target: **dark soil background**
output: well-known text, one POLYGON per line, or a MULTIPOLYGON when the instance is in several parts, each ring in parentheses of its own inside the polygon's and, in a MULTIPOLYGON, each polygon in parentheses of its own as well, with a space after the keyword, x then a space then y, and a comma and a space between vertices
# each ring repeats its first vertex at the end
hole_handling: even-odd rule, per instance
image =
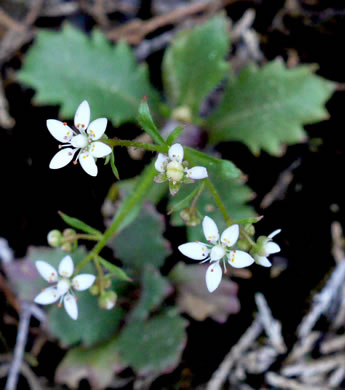
MULTIPOLYGON (((202 322, 192 321, 188 331, 188 342, 180 367, 172 373, 157 380, 152 388, 191 388, 208 380, 225 355, 250 324, 255 310, 254 293, 260 290, 265 296, 275 317, 282 321, 284 337, 290 347, 295 340, 296 327, 309 306, 312 292, 320 287, 335 264, 330 252, 331 246, 330 224, 335 220, 343 222, 345 214, 345 192, 343 184, 344 151, 343 132, 344 92, 338 90, 327 105, 331 120, 308 127, 309 141, 304 144, 288 147, 284 156, 277 158, 264 153, 257 159, 244 146, 236 143, 222 144, 217 148, 224 158, 229 158, 248 175, 248 184, 258 196, 251 203, 264 218, 257 226, 257 234, 267 234, 279 227, 283 232, 276 238, 283 251, 279 254, 288 266, 277 278, 271 278, 268 269, 255 267, 252 280, 239 279, 241 308, 240 314, 230 316, 226 324, 221 325, 210 320, 202 322), (297 161, 299 165, 292 171, 293 179, 282 197, 265 210, 260 210, 260 202, 276 183, 279 175, 297 161), (314 141, 319 139, 323 140, 316 148, 314 141)), ((12 81, 5 88, 11 114, 17 123, 12 130, 0 129, 0 166, 1 176, 0 237, 6 238, 18 258, 23 257, 29 245, 45 245, 48 230, 65 227, 56 210, 82 219, 96 228, 104 229, 100 208, 113 179, 110 168, 102 169, 96 180, 72 165, 57 171, 50 171, 48 165, 57 145, 45 127, 45 119, 57 117, 58 107, 34 107, 31 102, 34 92, 12 81)), ((261 48, 268 61, 280 55, 288 62, 292 52, 296 53, 301 63, 319 64, 318 75, 340 83, 345 83, 345 59, 343 55, 345 31, 345 6, 341 1, 298 1, 296 9, 289 11, 284 1, 241 1, 226 7, 226 12, 236 22, 248 8, 256 9, 255 30, 261 35, 261 48)), ((11 350, 15 343, 16 325, 8 319, 18 317, 0 292, 2 315, 0 321, 1 335, 11 350)), ((131 177, 141 171, 143 162, 130 160, 125 150, 117 153, 118 166, 122 178, 131 177)), ((52 356, 45 375, 52 379, 55 368, 63 354, 50 343, 43 351, 43 355, 52 356)), ((163 51, 152 54, 148 59, 153 81, 159 89, 160 83, 160 68, 163 51)), ((106 131, 109 136, 128 138, 140 134, 134 125, 106 131)), ((71 21, 87 29, 96 22, 89 16, 81 14, 70 17, 71 21)), ((58 27, 65 18, 39 18, 35 25, 41 27, 58 27)), ((169 228, 165 235, 174 245, 183 240, 184 230, 169 228)), ((20 68, 20 56, 16 56, 3 65, 1 74, 5 77, 10 69, 20 68)), ((151 17, 150 2, 143 1, 138 16, 147 19, 151 17)), ((253 377, 251 386, 260 386, 261 377, 253 377)), ((126 19, 126 15, 120 13, 113 18, 126 19)))

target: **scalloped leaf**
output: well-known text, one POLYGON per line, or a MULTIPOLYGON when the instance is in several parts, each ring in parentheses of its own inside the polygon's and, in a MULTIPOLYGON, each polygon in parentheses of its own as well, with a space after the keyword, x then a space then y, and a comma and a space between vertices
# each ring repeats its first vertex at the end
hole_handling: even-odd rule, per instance
POLYGON ((142 320, 147 319, 151 311, 158 307, 160 304, 169 293, 171 293, 172 289, 167 279, 162 276, 157 269, 150 265, 147 265, 144 269, 141 278, 141 294, 139 299, 134 309, 130 314, 130 320, 142 320))
POLYGON ((258 154, 262 150, 277 156, 283 153, 283 144, 295 144, 301 142, 307 137, 302 125, 310 124, 327 119, 329 115, 324 105, 332 94, 335 88, 335 84, 321 77, 314 74, 310 66, 299 66, 293 69, 288 69, 280 60, 275 60, 261 68, 254 65, 247 66, 238 77, 231 78, 226 88, 223 100, 206 122, 209 131, 211 144, 223 141, 239 141, 245 143, 254 154, 258 154))
POLYGON ((79 383, 82 379, 87 378, 92 388, 99 389, 105 388, 111 384, 113 380, 114 374, 120 371, 124 368, 118 353, 117 337, 108 342, 88 349, 79 347, 69 350, 59 365, 56 372, 55 378, 57 383, 65 384, 74 389, 78 388, 79 383))
POLYGON ((207 289, 205 279, 206 271, 209 265, 199 264, 188 265, 180 261, 171 271, 168 278, 176 285, 177 297, 177 304, 181 311, 187 313, 193 318, 199 321, 202 321, 209 317, 220 323, 224 323, 230 314, 238 313, 240 309, 240 303, 237 296, 238 290, 238 285, 234 282, 224 276, 219 287, 211 295, 207 289))
POLYGON ((226 75, 229 69, 229 64, 224 60, 230 48, 229 37, 227 26, 228 22, 225 16, 221 14, 213 18, 202 25, 187 31, 180 32, 165 53, 163 61, 163 82, 169 103, 174 107, 185 106, 189 108, 193 115, 197 116, 202 103, 206 97, 226 75))
POLYGON ((149 95, 151 107, 157 99, 157 94, 150 85, 146 64, 137 64, 131 48, 124 41, 114 45, 107 41, 103 33, 95 29, 92 33, 90 38, 84 33, 70 25, 66 24, 61 31, 40 30, 34 43, 27 54, 22 70, 17 75, 19 80, 37 91, 34 101, 39 104, 52 104, 61 105, 61 116, 65 118, 72 118, 80 102, 86 99, 90 104, 93 118, 107 117, 116 125, 129 121, 136 121, 139 104, 144 95, 149 95))
POLYGON ((158 268, 163 264, 166 257, 171 253, 170 244, 163 236, 164 228, 163 216, 157 212, 155 208, 147 202, 133 222, 122 230, 116 237, 109 241, 108 246, 114 250, 116 255, 124 264, 127 267, 140 270, 148 264, 151 264, 158 268))
POLYGON ((171 310, 146 321, 135 320, 131 322, 123 329, 119 338, 119 352, 124 362, 131 366, 139 375, 157 374, 170 371, 176 367, 180 360, 182 351, 185 345, 187 338, 185 330, 187 325, 187 321, 178 315, 175 310, 171 310))

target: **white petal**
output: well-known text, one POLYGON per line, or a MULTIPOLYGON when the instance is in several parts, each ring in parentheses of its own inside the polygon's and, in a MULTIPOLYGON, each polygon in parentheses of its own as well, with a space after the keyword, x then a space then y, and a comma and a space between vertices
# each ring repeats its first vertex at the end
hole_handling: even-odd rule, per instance
POLYGON ((280 249, 279 245, 274 242, 267 242, 264 247, 265 249, 266 254, 268 257, 268 255, 280 252, 281 249, 280 249))
POLYGON ((75 127, 82 131, 86 131, 90 121, 90 107, 87 101, 85 99, 78 107, 76 113, 75 112, 74 123, 75 127))
POLYGON ((50 283, 57 282, 58 278, 58 275, 56 269, 48 263, 44 261, 38 259, 35 263, 37 269, 40 274, 44 279, 50 283))
POLYGON ((48 119, 46 123, 49 131, 52 136, 60 142, 65 143, 69 142, 72 137, 74 134, 73 130, 66 124, 60 121, 52 119, 48 119))
POLYGON ((74 269, 74 265, 71 256, 66 256, 60 261, 58 270, 60 275, 66 278, 68 278, 72 276, 74 269))
POLYGON ((58 293, 60 296, 64 296, 69 290, 71 286, 70 281, 66 279, 60 279, 56 286, 58 293))
POLYGON ((272 233, 268 235, 268 238, 272 238, 281 232, 281 229, 276 229, 276 230, 272 232, 272 233))
POLYGON ((99 118, 93 121, 92 121, 88 127, 87 132, 92 140, 96 140, 100 139, 103 135, 106 129, 107 125, 107 119, 105 118, 99 118))
POLYGON ((87 173, 92 176, 97 176, 98 170, 98 169, 93 156, 88 152, 84 152, 86 153, 82 153, 79 157, 79 161, 81 166, 84 170, 87 173))
POLYGON ((202 223, 203 231, 206 239, 210 242, 217 242, 219 238, 219 232, 216 224, 213 219, 207 216, 205 216, 202 223))
POLYGON ((179 162, 183 162, 184 152, 182 145, 178 144, 174 144, 169 148, 169 152, 168 153, 171 160, 175 160, 179 162))
POLYGON ((256 256, 255 258, 255 262, 260 265, 264 267, 271 267, 272 264, 271 263, 267 258, 268 257, 260 256, 256 256))
POLYGON ((218 262, 211 264, 208 268, 206 272, 206 284, 207 288, 211 293, 216 290, 220 283, 222 278, 222 269, 218 262))
POLYGON ((254 263, 254 258, 250 255, 243 251, 235 250, 230 252, 228 256, 228 263, 232 266, 236 268, 241 268, 249 266, 254 263))
POLYGON ((188 177, 192 179, 203 179, 208 177, 207 169, 203 167, 199 166, 197 166, 187 170, 186 173, 187 177, 188 177))
POLYGON ((80 274, 73 278, 72 282, 73 288, 79 291, 81 291, 86 290, 92 286, 95 281, 96 278, 95 275, 89 274, 80 274))
POLYGON ((200 242, 189 242, 191 243, 186 243, 179 246, 178 248, 182 254, 194 260, 203 260, 208 256, 209 252, 209 251, 206 245, 200 242))
POLYGON ((224 231, 221 236, 221 242, 227 246, 230 247, 234 245, 237 241, 239 236, 239 225, 236 224, 229 227, 225 230, 224 231))
POLYGON ((60 297, 60 296, 56 288, 57 287, 49 287, 45 289, 39 294, 34 298, 34 302, 38 304, 43 304, 41 305, 50 304, 56 302, 60 297))
POLYGON ((225 252, 224 248, 220 245, 216 245, 211 249, 211 253, 210 255, 211 261, 217 261, 221 259, 225 256, 225 252))
POLYGON ((165 172, 166 166, 169 160, 169 158, 165 155, 161 153, 159 153, 157 159, 155 163, 155 169, 160 172, 163 173, 165 172))
POLYGON ((65 166, 73 159, 76 149, 68 148, 64 148, 54 155, 54 156, 50 162, 49 167, 51 169, 57 169, 61 168, 65 166))
POLYGON ((79 134, 75 136, 71 139, 71 145, 75 148, 79 149, 81 148, 85 148, 88 144, 88 140, 86 135, 84 134, 79 134))
POLYGON ((76 298, 70 294, 66 294, 66 295, 64 298, 64 307, 68 315, 74 320, 76 320, 78 317, 78 308, 76 300, 76 298))
POLYGON ((91 145, 90 150, 89 150, 93 157, 100 158, 104 157, 111 153, 112 152, 112 148, 108 145, 102 142, 96 141, 98 142, 93 142, 91 145))

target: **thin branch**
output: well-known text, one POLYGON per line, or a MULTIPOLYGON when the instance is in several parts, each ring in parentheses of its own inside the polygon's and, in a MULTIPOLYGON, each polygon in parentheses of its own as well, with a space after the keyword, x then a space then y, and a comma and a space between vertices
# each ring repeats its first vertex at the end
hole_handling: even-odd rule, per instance
POLYGON ((31 315, 31 303, 23 302, 21 306, 21 311, 19 324, 16 342, 13 359, 11 365, 6 383, 5 390, 14 390, 16 389, 19 373, 21 369, 24 353, 26 343, 29 330, 29 326, 31 315))
POLYGON ((219 367, 214 373, 209 381, 206 386, 206 390, 217 390, 221 389, 221 388, 234 365, 247 350, 251 347, 253 343, 258 337, 262 333, 263 329, 262 323, 259 317, 257 317, 246 331, 241 337, 237 344, 228 353, 219 367))

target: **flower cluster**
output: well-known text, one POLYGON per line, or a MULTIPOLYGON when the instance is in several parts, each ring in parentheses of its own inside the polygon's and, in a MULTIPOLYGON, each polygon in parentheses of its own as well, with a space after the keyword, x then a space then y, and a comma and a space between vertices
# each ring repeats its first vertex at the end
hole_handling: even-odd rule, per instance
POLYGON ((45 288, 42 292, 37 295, 34 300, 36 303, 44 305, 54 303, 58 301, 60 306, 63 301, 65 310, 70 317, 75 320, 78 318, 78 312, 77 299, 73 294, 73 290, 82 291, 89 289, 93 284, 96 278, 93 274, 80 274, 72 277, 74 270, 74 266, 72 258, 69 256, 65 256, 59 264, 58 273, 55 268, 45 261, 39 260, 35 263, 37 269, 41 276, 48 282, 54 284, 53 286, 45 288))
POLYGON ((78 161, 85 172, 92 176, 97 176, 98 170, 95 159, 104 157, 110 154, 112 151, 111 147, 98 140, 104 135, 107 124, 107 118, 98 118, 90 123, 90 106, 85 99, 79 106, 75 114, 74 121, 74 130, 64 122, 53 119, 47 120, 47 126, 49 131, 53 137, 63 144, 59 146, 62 150, 55 154, 49 165, 50 169, 58 169, 63 167, 72 161, 76 152, 78 151, 76 159, 74 163, 78 161))
POLYGON ((246 252, 233 249, 232 248, 236 243, 239 237, 239 225, 236 224, 229 227, 220 235, 216 224, 212 218, 205 216, 202 223, 203 231, 205 237, 209 244, 206 244, 198 241, 196 242, 191 242, 180 245, 178 248, 184 255, 194 260, 203 260, 203 262, 210 261, 211 263, 206 272, 206 284, 209 291, 212 292, 219 286, 222 276, 222 268, 220 263, 223 263, 224 270, 226 273, 226 266, 225 262, 236 268, 241 268, 246 267, 254 263, 254 258, 246 252))
POLYGON ((197 166, 189 169, 186 162, 183 161, 184 155, 184 151, 182 145, 178 144, 175 144, 170 147, 167 155, 159 153, 155 165, 156 170, 161 173, 155 177, 155 182, 160 183, 167 181, 169 181, 169 188, 171 195, 175 195, 179 190, 182 183, 193 183, 196 178, 196 180, 203 179, 208 177, 207 169, 205 167, 197 166))
POLYGON ((226 263, 236 268, 242 268, 252 265, 254 261, 260 265, 267 267, 271 265, 266 256, 280 251, 279 246, 270 239, 281 231, 277 230, 267 237, 263 237, 260 252, 253 255, 247 253, 233 248, 237 242, 239 237, 239 225, 235 224, 229 227, 220 235, 216 224, 212 218, 205 216, 202 224, 203 232, 208 244, 197 241, 183 244, 178 247, 181 253, 194 260, 198 260, 204 262, 210 261, 211 263, 206 272, 206 286, 211 293, 216 290, 220 283, 222 278, 222 265, 226 273, 226 263))

